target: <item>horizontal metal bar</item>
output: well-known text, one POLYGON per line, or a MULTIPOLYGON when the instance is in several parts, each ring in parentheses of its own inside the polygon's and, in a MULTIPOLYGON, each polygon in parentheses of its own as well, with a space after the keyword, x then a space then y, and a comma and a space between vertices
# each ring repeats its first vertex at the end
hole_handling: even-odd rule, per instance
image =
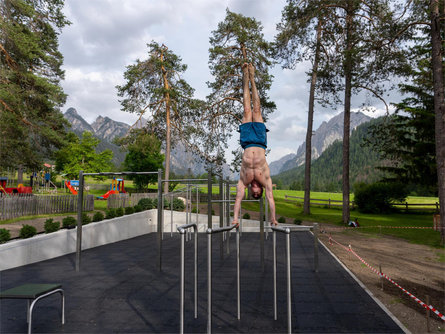
POLYGON ((208 228, 207 230, 207 234, 214 234, 224 232, 230 231, 235 228, 239 228, 239 225, 233 225, 229 226, 216 228, 208 228))
MULTIPOLYGON (((215 203, 220 203, 231 202, 235 202, 235 200, 213 200, 210 202, 215 203)), ((242 200, 242 202, 259 202, 259 200, 242 200)))
POLYGON ((207 182, 207 179, 171 179, 167 180, 160 180, 163 182, 195 182, 199 181, 203 182, 207 182))
POLYGON ((99 173, 83 173, 84 176, 88 176, 111 175, 141 175, 154 174, 158 174, 158 172, 101 172, 99 173))
POLYGON ((193 227, 196 231, 197 227, 197 224, 195 223, 191 223, 183 225, 182 225, 178 227, 177 228, 177 229, 180 234, 184 234, 186 229, 192 228, 193 227))
POLYGON ((272 231, 281 232, 281 233, 290 234, 290 230, 289 227, 283 228, 284 227, 279 227, 271 226, 272 231))

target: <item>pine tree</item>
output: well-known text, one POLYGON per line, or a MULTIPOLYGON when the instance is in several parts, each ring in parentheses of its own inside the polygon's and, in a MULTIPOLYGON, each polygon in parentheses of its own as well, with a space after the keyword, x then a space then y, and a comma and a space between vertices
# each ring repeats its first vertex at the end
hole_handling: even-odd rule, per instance
MULTIPOLYGON (((117 86, 118 94, 121 98, 122 110, 128 112, 137 114, 141 117, 148 114, 149 121, 146 127, 165 143, 165 179, 169 180, 170 168, 171 148, 175 141, 181 140, 187 146, 193 146, 192 141, 193 135, 199 133, 199 128, 195 123, 199 116, 199 109, 203 107, 203 103, 193 98, 194 90, 181 76, 188 66, 181 63, 181 58, 175 54, 164 45, 160 45, 153 41, 148 46, 148 58, 144 60, 137 60, 134 65, 129 65, 124 75, 126 82, 124 86, 117 86)), ((164 183, 164 192, 168 193, 168 182, 164 183)))
POLYGON ((0 4, 0 145, 0 167, 17 167, 21 165, 30 168, 40 168, 44 158, 50 158, 55 148, 62 147, 65 134, 64 127, 69 125, 64 119, 60 109, 66 98, 60 85, 64 73, 61 69, 63 58, 58 49, 58 36, 62 28, 69 23, 62 12, 63 0, 43 0, 39 1, 23 0, 2 0, 0 4))

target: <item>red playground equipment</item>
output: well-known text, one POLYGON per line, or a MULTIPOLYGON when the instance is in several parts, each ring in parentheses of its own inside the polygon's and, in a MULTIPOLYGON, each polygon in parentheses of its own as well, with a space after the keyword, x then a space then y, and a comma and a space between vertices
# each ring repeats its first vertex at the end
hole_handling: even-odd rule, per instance
POLYGON ((32 187, 26 187, 22 184, 20 184, 16 187, 6 187, 7 182, 8 178, 6 177, 0 177, 0 196, 4 194, 6 195, 13 194, 32 194, 32 187))
POLYGON ((76 189, 73 187, 78 187, 79 185, 79 181, 75 180, 70 180, 72 181, 65 181, 65 184, 66 186, 70 191, 73 195, 77 195, 78 193, 76 189))
POLYGON ((107 199, 110 195, 115 194, 122 193, 126 193, 125 189, 124 188, 124 181, 123 179, 119 179, 113 178, 112 182, 110 186, 110 190, 107 192, 102 196, 98 197, 98 199, 107 199))

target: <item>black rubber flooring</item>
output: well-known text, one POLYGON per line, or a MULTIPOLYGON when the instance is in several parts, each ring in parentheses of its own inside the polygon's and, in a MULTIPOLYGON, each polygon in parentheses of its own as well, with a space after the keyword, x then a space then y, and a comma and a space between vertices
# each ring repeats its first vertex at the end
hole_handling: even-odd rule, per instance
MULTIPOLYGON (((0 272, 0 288, 3 290, 26 283, 61 283, 66 293, 66 323, 62 326, 60 322, 60 296, 56 294, 39 301, 34 309, 33 324, 33 333, 179 333, 179 235, 166 236, 163 243, 163 269, 160 273, 157 267, 157 234, 153 233, 124 241, 83 251, 80 273, 75 271, 75 253, 65 256, 42 262, 0 272)), ((309 232, 291 233, 292 261, 292 331, 310 333, 399 333, 403 332, 397 325, 350 276, 324 248, 320 246, 319 273, 313 271, 313 238, 309 232)), ((231 253, 221 258, 219 236, 213 236, 213 308, 212 329, 214 333, 285 333, 287 329, 284 235, 278 235, 278 321, 273 321, 273 294, 272 235, 265 242, 265 255, 264 270, 261 264, 259 233, 244 233, 241 238, 241 320, 236 319, 236 258, 234 234, 230 239, 231 253)), ((185 322, 184 331, 190 333, 201 333, 206 331, 207 317, 207 235, 199 234, 198 320, 193 318, 193 242, 187 242, 185 322)), ((26 301, 2 299, 0 303, 0 333, 23 333, 27 331, 26 316, 26 301)))

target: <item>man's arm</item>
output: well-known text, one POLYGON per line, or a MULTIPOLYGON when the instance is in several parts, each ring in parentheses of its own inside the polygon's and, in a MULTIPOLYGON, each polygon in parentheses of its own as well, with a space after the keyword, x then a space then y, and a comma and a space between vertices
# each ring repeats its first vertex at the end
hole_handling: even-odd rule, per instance
POLYGON ((241 179, 240 179, 237 185, 237 192, 234 207, 234 213, 233 220, 232 224, 238 224, 239 213, 241 205, 241 203, 245 195, 245 191, 246 187, 242 181, 241 179))
POLYGON ((269 177, 266 182, 265 193, 266 199, 267 199, 269 203, 270 215, 271 224, 276 225, 278 225, 278 223, 276 219, 275 210, 275 204, 274 200, 273 193, 272 179, 269 177))

